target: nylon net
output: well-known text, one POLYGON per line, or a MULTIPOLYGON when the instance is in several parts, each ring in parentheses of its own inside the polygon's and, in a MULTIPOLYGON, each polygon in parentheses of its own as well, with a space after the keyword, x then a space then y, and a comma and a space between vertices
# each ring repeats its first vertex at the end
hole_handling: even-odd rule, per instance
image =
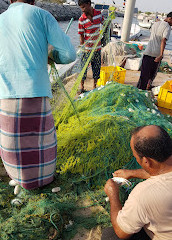
MULTIPOLYGON (((172 118, 168 115, 162 115, 157 108, 154 101, 149 93, 145 91, 141 91, 132 86, 121 84, 113 81, 113 71, 107 80, 107 84, 89 92, 84 93, 78 97, 77 91, 85 70, 89 65, 90 60, 94 53, 94 49, 89 55, 82 70, 80 67, 80 62, 83 52, 79 51, 77 61, 69 66, 66 71, 57 71, 55 65, 52 65, 50 75, 53 80, 52 85, 53 93, 54 97, 51 101, 57 134, 58 139, 57 160, 57 168, 54 182, 41 189, 29 191, 23 189, 17 197, 20 201, 20 205, 12 205, 11 201, 14 197, 13 188, 8 185, 7 179, 1 179, 0 188, 0 239, 4 240, 35 239, 72 239, 79 229, 83 228, 89 229, 99 225, 103 227, 112 225, 110 224, 109 204, 105 202, 104 183, 111 177, 114 170, 125 167, 129 169, 136 169, 140 167, 133 156, 130 147, 130 134, 131 130, 138 126, 149 124, 156 124, 162 126, 172 136, 172 118), (82 211, 88 208, 91 209, 91 214, 85 216, 82 211), (52 188, 59 186, 62 190, 53 194, 52 188)), ((120 198, 123 204, 132 188, 139 182, 133 178, 131 189, 124 186, 120 188, 120 198)), ((106 20, 96 46, 107 29, 110 19, 106 20)), ((110 50, 108 57, 112 59, 114 57, 110 55, 110 50)), ((130 51, 132 47, 128 46, 130 51)))

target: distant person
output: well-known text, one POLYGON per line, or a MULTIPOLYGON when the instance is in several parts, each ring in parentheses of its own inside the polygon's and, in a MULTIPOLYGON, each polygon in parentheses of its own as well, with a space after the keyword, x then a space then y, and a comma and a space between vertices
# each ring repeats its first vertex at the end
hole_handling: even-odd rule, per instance
POLYGON ((152 88, 152 83, 156 76, 162 59, 167 40, 168 40, 170 35, 172 23, 172 12, 170 12, 165 20, 161 21, 158 21, 153 24, 151 31, 151 35, 143 57, 141 69, 141 73, 140 78, 137 85, 138 88, 144 90, 151 90, 152 88))
POLYGON ((161 20, 157 17, 159 16, 156 16, 156 21, 155 19, 156 22, 161 20))
POLYGON ((135 178, 147 179, 147 180, 139 183, 131 192, 123 207, 122 206, 119 199, 119 185, 111 179, 108 180, 105 186, 105 191, 110 201, 110 212, 112 225, 116 233, 116 240, 122 239, 141 240, 153 239, 154 240, 168 240, 172 239, 172 195, 171 191, 172 187, 172 140, 168 134, 163 128, 153 125, 136 128, 133 132, 130 143, 133 154, 140 165, 141 165, 142 169, 132 170, 121 169, 114 172, 113 177, 121 177, 126 179, 135 178))
POLYGON ((56 166, 57 148, 56 131, 49 101, 52 96, 51 87, 47 70, 48 52, 48 43, 55 47, 54 53, 57 63, 67 64, 75 60, 76 56, 75 50, 69 38, 60 28, 55 18, 48 12, 33 5, 35 1, 29 0, 19 0, 17 1, 12 1, 8 9, 0 15, 0 109, 0 148, 1 158, 5 168, 11 179, 25 188, 30 189, 41 187, 52 182, 56 166))
MULTIPOLYGON (((81 61, 81 68, 82 70, 84 66, 87 61, 88 58, 90 53, 94 47, 95 41, 99 38, 100 24, 102 24, 104 20, 103 16, 102 16, 101 12, 96 10, 91 7, 91 0, 78 0, 78 4, 80 7, 83 13, 79 19, 78 29, 78 33, 80 36, 80 45, 86 44, 85 45, 83 50, 84 52, 81 61), (86 40, 88 42, 85 44, 86 40)), ((93 84, 93 88, 96 88, 97 81, 100 77, 101 59, 101 41, 100 41, 97 46, 93 56, 91 60, 91 64, 92 68, 94 82, 93 84)), ((82 79, 80 93, 86 92, 85 91, 84 86, 84 82, 87 76, 87 68, 82 79)))

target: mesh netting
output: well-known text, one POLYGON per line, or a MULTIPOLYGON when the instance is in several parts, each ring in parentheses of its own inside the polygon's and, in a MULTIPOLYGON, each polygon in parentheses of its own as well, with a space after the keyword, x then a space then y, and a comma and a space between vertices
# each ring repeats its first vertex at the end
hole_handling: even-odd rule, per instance
MULTIPOLYGON (((14 197, 12 188, 5 183, 1 183, 0 205, 1 209, 0 214, 0 239, 71 239, 75 234, 78 228, 84 227, 88 229, 97 225, 110 226, 110 217, 107 213, 110 205, 105 203, 105 194, 103 190, 103 186, 108 178, 112 177, 112 172, 126 165, 126 168, 133 169, 139 167, 132 155, 130 147, 130 131, 137 126, 148 124, 156 124, 162 126, 172 137, 172 118, 161 114, 157 109, 154 103, 145 91, 140 91, 134 87, 115 83, 111 83, 102 88, 97 89, 90 93, 86 93, 84 97, 75 101, 75 108, 78 114, 79 120, 75 114, 73 108, 70 107, 63 121, 59 121, 62 112, 58 112, 54 111, 58 140, 57 176, 53 183, 42 189, 29 191, 23 190, 21 195, 17 197, 24 203, 20 206, 11 206, 11 201, 14 197), (99 210, 88 217, 81 214, 76 214, 83 208, 91 206, 100 206, 105 210, 99 210), (58 193, 52 193, 51 189, 59 185, 62 190, 58 193), (88 202, 84 204, 84 199, 88 199, 88 202)), ((121 187, 120 196, 123 203, 125 201, 131 189, 121 187)), ((138 182, 133 179, 133 186, 138 182)))
MULTIPOLYGON (((0 182, 0 239, 4 240, 21 239, 62 239, 67 240, 72 238, 76 233, 78 229, 83 227, 87 229, 93 228, 97 225, 106 226, 110 226, 109 204, 105 202, 104 185, 107 179, 111 178, 114 170, 125 167, 129 169, 136 169, 140 167, 133 156, 130 147, 130 133, 134 127, 151 124, 155 124, 163 127, 172 137, 172 117, 166 115, 162 115, 158 110, 148 92, 139 90, 132 86, 128 86, 113 82, 92 91, 80 95, 80 98, 76 98, 76 93, 84 73, 89 64, 94 53, 94 49, 89 55, 83 69, 80 68, 81 57, 84 50, 78 52, 78 58, 76 62, 57 71, 58 66, 52 65, 50 74, 53 81, 52 85, 54 97, 51 102, 57 131, 58 144, 57 171, 54 182, 41 189, 29 191, 22 189, 21 193, 17 196, 21 203, 19 206, 15 205, 11 205, 11 201, 14 197, 13 188, 9 186, 6 180, 0 182), (91 214, 87 215, 82 214, 82 209, 92 208, 91 214), (61 191, 57 193, 52 193, 51 188, 61 186, 61 191)), ((120 198, 123 204, 132 188, 120 187, 120 198)), ((105 24, 97 42, 101 39, 108 26, 110 19, 108 19, 105 24)), ((138 181, 133 179, 133 188, 138 181)))
POLYGON ((125 43, 118 40, 114 40, 111 42, 107 43, 107 44, 102 50, 102 59, 104 64, 109 65, 121 66, 123 63, 125 59, 125 62, 127 58, 141 58, 145 49, 145 47, 144 45, 134 44, 125 43), (139 49, 139 46, 142 46, 142 48, 140 47, 139 49))
MULTIPOLYGON (((77 174, 76 178, 86 175, 88 178, 89 174, 96 172, 97 168, 102 169, 103 174, 109 170, 116 169, 125 165, 132 156, 129 143, 130 141, 130 135, 129 133, 134 127, 149 124, 156 124, 161 126, 167 130, 171 135, 171 122, 169 122, 170 117, 168 117, 161 115, 154 103, 149 99, 148 94, 139 90, 132 86, 128 86, 116 83, 112 83, 107 85, 99 90, 95 90, 91 93, 86 94, 84 98, 75 102, 75 105, 79 116, 79 120, 75 115, 71 107, 66 114, 63 122, 59 123, 58 118, 58 111, 55 116, 58 138, 58 161, 57 166, 60 172, 65 173, 69 172, 77 174), (100 155, 103 151, 104 155, 100 155)), ((96 186, 98 184, 99 180, 95 177, 96 186)), ((100 180, 103 178, 100 175, 100 180)))
POLYGON ((172 67, 170 67, 168 63, 163 61, 162 61, 159 68, 159 71, 163 73, 172 74, 172 67))

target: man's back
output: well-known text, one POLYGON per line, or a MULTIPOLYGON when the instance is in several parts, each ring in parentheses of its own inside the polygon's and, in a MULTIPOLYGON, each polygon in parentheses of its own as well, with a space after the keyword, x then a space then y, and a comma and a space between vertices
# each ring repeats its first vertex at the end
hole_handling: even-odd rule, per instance
POLYGON ((153 57, 158 57, 160 55, 161 41, 164 38, 169 39, 169 37, 171 29, 170 25, 167 22, 163 21, 159 21, 155 23, 154 24, 152 27, 151 34, 148 45, 144 53, 146 55, 153 57))
POLYGON ((1 50, 0 59, 0 68, 6 70, 7 66, 4 64, 8 62, 8 69, 14 71, 16 67, 22 69, 20 70, 26 69, 32 66, 32 69, 38 69, 47 65, 47 52, 46 25, 45 19, 46 17, 46 12, 40 9, 31 5, 25 3, 21 3, 17 2, 10 5, 9 9, 0 16, 0 32, 1 36, 0 43, 1 50), (44 16, 42 13, 44 12, 44 16))
POLYGON ((142 226, 145 225, 145 229, 148 235, 153 239, 158 240, 158 239, 165 240, 170 240, 172 235, 172 196, 171 192, 172 186, 172 172, 155 176, 154 176, 143 182, 137 185, 131 193, 123 209, 119 213, 117 221, 119 225, 124 231, 129 232, 135 232, 139 231, 142 226), (127 215, 129 219, 126 218, 127 215))
POLYGON ((68 63, 75 60, 75 50, 71 44, 69 37, 64 34, 53 16, 48 12, 42 9, 26 3, 20 2, 16 2, 11 4, 7 11, 0 15, 0 74, 0 99, 8 98, 41 97, 45 96, 52 97, 51 87, 47 70, 48 48, 48 43, 54 46, 58 53, 59 63, 68 63))

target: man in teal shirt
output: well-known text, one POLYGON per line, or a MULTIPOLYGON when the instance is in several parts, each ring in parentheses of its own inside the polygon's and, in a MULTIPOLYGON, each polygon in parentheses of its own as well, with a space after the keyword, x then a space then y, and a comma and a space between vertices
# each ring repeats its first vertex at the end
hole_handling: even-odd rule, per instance
POLYGON ((40 187, 50 183, 53 179, 56 164, 57 148, 56 132, 49 102, 49 97, 52 97, 51 86, 48 75, 47 67, 48 55, 48 44, 52 45, 55 49, 56 63, 67 64, 75 60, 76 56, 75 50, 69 38, 60 28, 54 17, 48 12, 40 8, 33 6, 34 2, 27 0, 12 1, 7 11, 0 15, 0 110, 0 150, 1 158, 8 174, 13 179, 15 183, 20 185, 27 189, 31 189, 40 187))
POLYGON ((13 98, 46 96, 51 97, 51 89, 47 70, 48 48, 48 43, 55 47, 58 53, 59 63, 69 63, 75 60, 76 57, 74 48, 71 43, 69 38, 60 28, 54 17, 48 12, 35 6, 28 4, 23 1, 16 1, 9 6, 8 10, 0 15, 0 87, 0 99, 9 98, 13 98))

